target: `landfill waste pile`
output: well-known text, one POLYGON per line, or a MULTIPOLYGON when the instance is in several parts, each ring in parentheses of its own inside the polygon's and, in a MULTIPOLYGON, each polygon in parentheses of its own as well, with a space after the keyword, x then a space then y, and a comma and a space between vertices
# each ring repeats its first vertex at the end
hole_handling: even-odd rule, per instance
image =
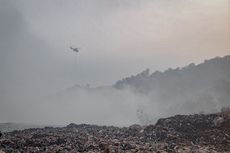
POLYGON ((20 123, 12 123, 8 122, 6 123, 0 123, 0 131, 3 132, 10 132, 16 130, 22 130, 32 128, 43 128, 44 126, 30 124, 20 123))
POLYGON ((29 129, 4 133, 0 139, 0 149, 6 153, 23 152, 34 152, 32 153, 40 152, 49 153, 53 152, 64 153, 66 152, 75 153, 85 152, 92 153, 160 153, 158 152, 185 153, 226 152, 230 152, 230 118, 229 114, 219 113, 214 114, 178 115, 167 118, 159 119, 155 125, 142 126, 138 125, 133 125, 129 127, 99 126, 95 125, 79 124, 79 125, 72 123, 65 127, 50 127, 29 129))

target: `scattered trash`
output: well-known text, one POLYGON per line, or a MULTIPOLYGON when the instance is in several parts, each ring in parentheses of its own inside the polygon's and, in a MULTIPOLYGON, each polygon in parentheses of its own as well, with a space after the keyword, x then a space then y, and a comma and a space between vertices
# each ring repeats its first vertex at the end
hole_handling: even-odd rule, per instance
POLYGON ((187 115, 177 115, 172 117, 161 119, 154 125, 149 125, 144 127, 136 124, 129 127, 125 127, 121 128, 112 126, 102 126, 82 124, 76 124, 72 123, 65 127, 50 127, 29 129, 4 133, 4 137, 0 138, 0 150, 7 152, 38 152, 67 152, 78 153, 82 152, 95 153, 140 153, 169 152, 174 153, 194 152, 198 153, 213 152, 230 152, 230 117, 226 115, 224 116, 220 113, 212 114, 203 115, 205 114, 187 115))

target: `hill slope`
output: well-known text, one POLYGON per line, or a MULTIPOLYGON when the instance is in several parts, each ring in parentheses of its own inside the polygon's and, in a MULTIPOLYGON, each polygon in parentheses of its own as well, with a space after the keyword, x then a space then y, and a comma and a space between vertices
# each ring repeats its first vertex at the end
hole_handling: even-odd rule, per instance
POLYGON ((226 56, 222 58, 218 57, 213 59, 207 60, 200 64, 196 65, 193 63, 183 68, 169 69, 163 72, 157 71, 151 74, 148 69, 134 76, 128 77, 118 81, 113 85, 117 89, 122 89, 129 88, 138 93, 144 94, 149 97, 152 102, 158 103, 165 106, 165 111, 178 111, 183 108, 184 112, 182 113, 191 112, 190 110, 195 110, 196 112, 203 111, 218 111, 222 107, 229 106, 230 92, 230 56, 226 56), (178 104, 175 106, 171 104, 178 104))

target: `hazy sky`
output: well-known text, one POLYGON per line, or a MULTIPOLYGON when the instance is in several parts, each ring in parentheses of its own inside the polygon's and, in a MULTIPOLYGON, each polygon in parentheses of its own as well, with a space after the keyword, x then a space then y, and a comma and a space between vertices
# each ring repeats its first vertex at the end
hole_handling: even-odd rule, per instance
MULTIPOLYGON (((164 70, 170 67, 178 67, 186 65, 192 62, 199 63, 205 59, 230 54, 230 4, 229 0, 109 0, 48 0, 44 1, 38 0, 0 0, 0 87, 1 105, 0 110, 3 115, 10 111, 15 111, 17 114, 17 109, 12 107, 20 104, 19 101, 30 101, 31 96, 32 98, 51 94, 76 84, 91 84, 92 86, 105 85, 109 85, 124 77, 137 73, 147 68, 151 68, 151 71, 160 70, 164 70), (69 48, 71 45, 75 47, 81 47, 80 54, 73 53, 69 48)), ((14 115, 7 120, 15 120, 14 115)))
MULTIPOLYGON (((82 84, 89 83, 95 85, 110 84, 122 77, 139 72, 146 68, 153 70, 163 70, 172 67, 182 66, 192 62, 200 62, 208 58, 225 55, 230 53, 230 29, 229 0, 175 0, 171 1, 167 0, 146 0, 142 1, 138 0, 117 0, 113 1, 103 0, 98 1, 86 0, 55 0, 42 1, 36 0, 10 0, 1 0, 2 5, 1 9, 5 14, 0 16, 9 23, 10 27, 5 27, 3 36, 1 34, 1 39, 6 38, 8 34, 14 37, 11 28, 16 32, 21 33, 13 40, 17 43, 19 38, 21 45, 27 47, 29 40, 44 48, 39 54, 45 57, 50 56, 58 62, 59 67, 56 73, 61 73, 57 77, 64 80, 70 79, 77 83, 82 84), (70 45, 76 46, 81 48, 81 52, 78 56, 69 50, 70 45), (4 2, 8 4, 9 9, 4 6, 4 2), (20 38, 26 35, 31 35, 26 38, 20 38)), ((32 60, 36 57, 31 49, 28 51, 21 52, 21 56, 31 56, 32 60), (26 52, 30 52, 30 55, 26 52)), ((14 59, 10 58, 8 60, 14 63, 14 59)), ((14 45, 10 37, 12 47, 14 45)), ((51 65, 48 62, 44 65, 51 65)), ((3 46, 0 51, 4 51, 3 46)), ((27 64, 33 65, 32 62, 27 64)))

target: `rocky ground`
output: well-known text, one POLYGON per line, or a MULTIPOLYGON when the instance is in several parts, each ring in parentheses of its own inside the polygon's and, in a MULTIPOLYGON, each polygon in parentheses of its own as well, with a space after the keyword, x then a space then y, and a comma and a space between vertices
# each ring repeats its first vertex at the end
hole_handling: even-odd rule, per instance
POLYGON ((51 153, 56 152, 63 153, 67 152, 74 153, 84 152, 99 153, 150 153, 159 152, 197 153, 206 152, 210 153, 219 152, 230 152, 230 116, 223 113, 218 113, 216 114, 210 114, 206 115, 202 114, 196 115, 177 115, 169 118, 159 119, 156 124, 143 127, 139 125, 133 125, 129 127, 125 127, 121 128, 112 126, 101 126, 81 124, 80 125, 74 124, 69 124, 68 126, 56 128, 50 127, 29 129, 5 133, 1 136, 0 143, 0 150, 1 150, 7 153, 27 152, 38 152, 51 153))

